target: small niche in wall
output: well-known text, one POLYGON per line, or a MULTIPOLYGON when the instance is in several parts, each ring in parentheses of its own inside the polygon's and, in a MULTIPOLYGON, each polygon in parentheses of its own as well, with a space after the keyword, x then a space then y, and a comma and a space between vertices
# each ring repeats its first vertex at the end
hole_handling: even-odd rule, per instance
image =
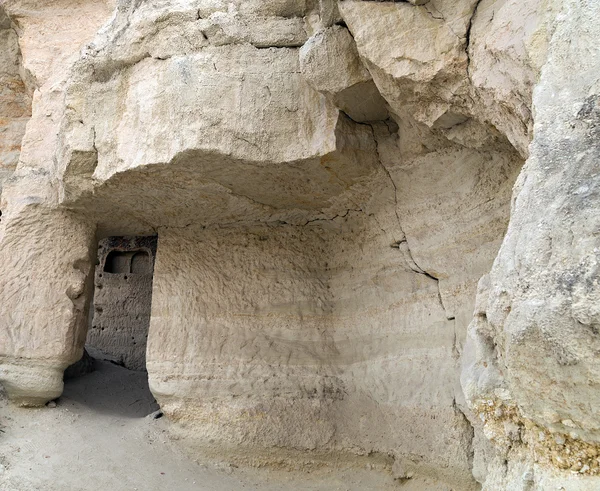
POLYGON ((108 273, 117 274, 125 274, 129 273, 136 274, 147 274, 152 273, 152 266, 148 252, 142 250, 134 251, 126 251, 112 250, 107 256, 105 262, 103 271, 108 273))
POLYGON ((151 273, 151 266, 149 254, 145 251, 138 251, 133 254, 131 261, 131 268, 130 272, 134 274, 144 274, 151 273))
POLYGON ((104 268, 104 272, 113 273, 113 274, 128 273, 130 272, 130 265, 132 253, 131 252, 115 251, 111 251, 106 258, 104 268))

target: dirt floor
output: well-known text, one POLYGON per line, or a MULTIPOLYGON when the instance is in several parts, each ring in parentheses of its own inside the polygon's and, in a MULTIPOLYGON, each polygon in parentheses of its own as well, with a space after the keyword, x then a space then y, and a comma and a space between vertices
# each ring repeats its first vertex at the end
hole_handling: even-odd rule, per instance
POLYGON ((308 490, 408 490, 412 485, 402 485, 385 473, 365 468, 331 468, 310 472, 301 472, 237 467, 192 456, 183 443, 170 437, 169 422, 164 418, 154 419, 152 413, 158 409, 147 387, 147 373, 130 371, 110 363, 96 361, 96 371, 83 377, 66 382, 64 393, 55 406, 37 409, 16 408, 0 397, 0 490, 5 491, 118 491, 123 490, 134 491, 263 490, 267 491, 308 490))

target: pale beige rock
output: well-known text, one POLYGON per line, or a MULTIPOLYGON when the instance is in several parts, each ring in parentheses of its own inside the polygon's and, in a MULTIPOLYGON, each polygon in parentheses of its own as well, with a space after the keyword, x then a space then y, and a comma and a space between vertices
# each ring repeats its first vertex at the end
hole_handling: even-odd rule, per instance
POLYGON ((383 232, 357 211, 347 217, 300 227, 289 226, 193 230, 159 229, 161 240, 157 262, 147 364, 151 387, 163 409, 172 417, 197 427, 200 444, 211 447, 217 443, 234 455, 254 444, 267 449, 273 445, 299 450, 350 452, 357 445, 403 458, 413 470, 432 472, 463 486, 469 486, 468 456, 469 428, 461 414, 453 408, 454 392, 453 322, 446 320, 435 280, 413 272, 383 232), (364 246, 378 252, 377 261, 360 253, 364 246), (419 335, 424 327, 436 340, 428 344, 419 335), (173 337, 171 325, 182 325, 181 338, 173 337), (177 291, 196 292, 197 302, 177 291), (442 443, 445 437, 455 442, 451 449, 442 443), (283 410, 293 400, 293 412, 283 410), (173 283, 172 270, 181 271, 173 283), (423 419, 435 418, 435 422, 419 423, 423 419), (405 373, 402 379, 392 376, 397 372, 405 373), (421 451, 425 457, 413 457, 421 451))
POLYGON ((39 2, 35 0, 4 0, 3 5, 9 15, 16 18, 21 31, 19 44, 23 55, 23 64, 25 69, 30 72, 38 87, 53 85, 65 76, 71 64, 79 57, 79 51, 86 42, 90 41, 98 30, 110 17, 115 5, 115 0, 103 0, 96 2, 81 0, 52 0, 45 2, 39 2))
POLYGON ((8 17, 4 9, 0 6, 0 192, 4 180, 12 175, 17 165, 21 148, 21 141, 25 132, 25 126, 31 115, 31 88, 26 85, 27 75, 23 69, 16 24, 8 17))
MULTIPOLYGON (((530 157, 517 183, 510 226, 491 274, 489 287, 481 293, 487 296, 487 302, 470 329, 472 355, 463 370, 463 386, 473 404, 501 393, 504 399, 518 405, 520 418, 557 433, 553 440, 560 448, 541 442, 536 450, 536 461, 550 461, 562 468, 574 453, 568 446, 585 445, 594 456, 598 443, 598 422, 592 408, 597 405, 597 366, 595 353, 597 341, 595 336, 597 287, 595 280, 597 242, 594 234, 597 211, 595 198, 597 153, 595 143, 598 89, 596 73, 599 61, 597 54, 586 49, 599 34, 593 19, 599 14, 596 2, 562 2, 549 49, 550 54, 534 94, 535 130, 530 157), (487 344, 495 349, 482 349, 487 344)), ((535 484, 540 490, 562 485, 567 489, 596 489, 597 481, 584 479, 566 486, 570 479, 553 476, 542 467, 535 475, 535 484)), ((533 442, 527 439, 522 445, 523 460, 533 461, 533 442)), ((486 482, 489 489, 509 485, 497 476, 491 475, 486 482)), ((584 468, 572 460, 574 471, 584 468)), ((494 420, 485 423, 492 428, 494 420)))
MULTIPOLYGON (((159 234, 146 362, 152 390, 169 419, 184 426, 189 438, 208 451, 255 464, 344 459, 354 463, 359 455, 376 455, 400 477, 457 489, 508 489, 545 488, 569 482, 558 446, 571 445, 593 453, 599 422, 589 405, 596 400, 595 333, 598 315, 594 278, 596 74, 597 8, 593 3, 526 1, 335 2, 166 0, 120 2, 112 15, 108 3, 54 1, 39 6, 34 2, 5 2, 9 13, 21 22, 22 63, 39 82, 16 173, 2 190, 0 236, 0 379, 14 401, 37 406, 61 394, 61 371, 82 353, 92 282, 92 266, 99 236, 159 234), (74 23, 63 33, 53 33, 58 18, 74 23), (533 135, 530 159, 517 179, 533 135), (532 452, 548 459, 533 463, 532 452), (556 430, 562 444, 549 437, 556 430)), ((594 474, 587 462, 569 464, 578 473, 594 474)))
POLYGON ((477 121, 489 133, 497 129, 505 136, 523 157, 527 157, 527 148, 532 135, 531 92, 546 56, 550 20, 554 18, 552 3, 535 0, 524 2, 502 2, 467 0, 452 2, 433 0, 419 8, 407 3, 383 3, 346 0, 340 3, 340 11, 357 43, 358 50, 380 91, 395 112, 404 117, 409 116, 433 128, 449 129, 470 119, 477 121))
POLYGON ((337 25, 315 33, 303 46, 300 51, 300 61, 302 74, 315 89, 329 97, 332 102, 355 121, 362 122, 384 120, 388 118, 388 113, 385 101, 379 93, 369 73, 360 61, 354 40, 347 29, 337 25))
POLYGON ((409 116, 430 126, 451 108, 457 93, 464 93, 467 89, 466 74, 467 56, 463 47, 469 20, 469 12, 477 0, 454 2, 430 2, 426 5, 417 7, 407 3, 349 1, 340 2, 340 11, 357 43, 358 50, 382 95, 388 102, 395 113, 409 116), (450 6, 447 13, 442 7, 450 6))
POLYGON ((502 131, 522 155, 527 155, 527 147, 533 135, 532 100, 532 91, 540 76, 540 71, 546 60, 548 45, 553 28, 552 22, 556 15, 557 3, 550 0, 529 0, 525 2, 516 0, 501 2, 481 0, 472 21, 468 51, 470 62, 468 68, 468 73, 481 107, 481 113, 495 126, 502 131))
POLYGON ((62 372, 69 365, 81 358, 88 310, 88 299, 92 289, 90 272, 93 262, 91 253, 94 235, 93 227, 77 216, 65 210, 49 210, 41 204, 20 204, 18 211, 13 208, 7 221, 3 214, 0 259, 3 269, 3 281, 5 285, 0 294, 3 307, 0 313, 0 343, 3 353, 1 379, 9 396, 23 405, 36 405, 58 397, 62 391, 62 372), (33 287, 24 287, 25 282, 33 287))

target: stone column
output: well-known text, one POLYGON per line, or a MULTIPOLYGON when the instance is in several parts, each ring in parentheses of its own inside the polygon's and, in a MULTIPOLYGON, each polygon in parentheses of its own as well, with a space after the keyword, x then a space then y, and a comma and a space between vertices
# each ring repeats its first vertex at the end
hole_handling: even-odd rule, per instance
POLYGON ((93 287, 91 274, 95 255, 95 226, 69 211, 46 208, 37 204, 10 207, 2 218, 4 222, 0 231, 0 380, 10 399, 19 404, 29 406, 41 405, 59 396, 63 389, 63 370, 81 357, 87 328, 87 310, 93 287))

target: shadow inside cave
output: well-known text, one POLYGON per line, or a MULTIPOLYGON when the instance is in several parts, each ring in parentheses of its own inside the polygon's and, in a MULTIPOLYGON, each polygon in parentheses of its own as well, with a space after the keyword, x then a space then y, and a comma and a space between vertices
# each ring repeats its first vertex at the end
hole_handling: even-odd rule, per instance
POLYGON ((149 389, 148 382, 148 375, 146 371, 130 370, 108 361, 94 360, 95 370, 84 376, 65 381, 64 391, 59 401, 60 406, 82 406, 99 413, 115 415, 125 418, 142 418, 160 408, 149 389))

